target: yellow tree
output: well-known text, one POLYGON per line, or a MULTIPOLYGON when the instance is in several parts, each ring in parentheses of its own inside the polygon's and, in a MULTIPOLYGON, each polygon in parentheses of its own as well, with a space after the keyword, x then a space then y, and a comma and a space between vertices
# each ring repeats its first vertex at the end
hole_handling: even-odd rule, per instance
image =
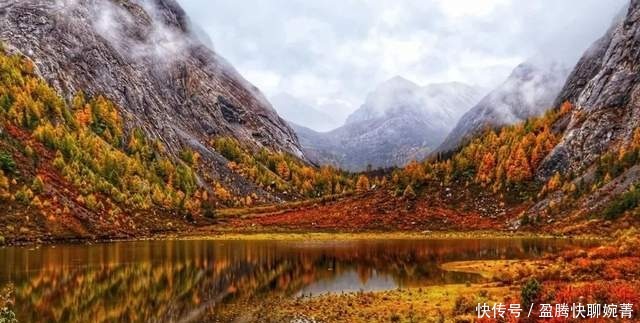
POLYGON ((495 156, 492 152, 488 152, 484 154, 484 155, 480 163, 477 174, 476 180, 482 184, 490 183, 492 179, 496 164, 495 156))
POLYGON ((531 169, 524 148, 520 145, 510 157, 509 162, 507 166, 507 180, 512 183, 521 182, 528 179, 532 177, 531 169))
POLYGON ((278 162, 276 166, 276 171, 279 176, 283 179, 286 180, 288 180, 290 176, 290 170, 286 162, 284 160, 279 162, 278 162))
POLYGON ((360 175, 356 183, 356 190, 359 192, 365 192, 369 190, 370 188, 370 183, 368 177, 364 175, 360 175))
POLYGON ((547 126, 545 126, 542 132, 537 135, 535 140, 535 144, 531 154, 531 159, 530 164, 532 169, 536 169, 544 157, 553 149, 557 142, 555 136, 551 132, 547 126))
POLYGON ((423 168, 421 164, 414 160, 413 160, 405 167, 405 171, 409 179, 410 184, 411 183, 415 183, 424 180, 425 176, 424 168, 423 168))
POLYGON ((636 128, 634 132, 632 143, 632 148, 636 148, 640 147, 640 128, 636 128))
POLYGON ((411 185, 407 185, 403 193, 403 198, 404 198, 408 200, 412 200, 416 198, 416 194, 411 185))

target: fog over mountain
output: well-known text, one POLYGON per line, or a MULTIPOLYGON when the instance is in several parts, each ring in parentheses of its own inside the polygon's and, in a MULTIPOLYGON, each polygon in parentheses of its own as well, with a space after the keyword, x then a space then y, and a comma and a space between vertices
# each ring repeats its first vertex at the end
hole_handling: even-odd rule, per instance
POLYGON ((506 80, 516 66, 538 55, 563 62, 570 68, 574 65, 581 53, 607 29, 612 18, 627 1, 623 0, 545 0, 527 1, 505 0, 437 0, 362 1, 352 0, 301 1, 271 0, 247 2, 241 1, 178 0, 196 23, 210 36, 216 51, 226 58, 250 81, 270 97, 280 93, 287 93, 310 105, 337 117, 335 127, 342 125, 343 117, 357 110, 373 87, 398 74, 419 84, 428 84, 457 81, 491 90, 506 80))
POLYGON ((465 113, 442 144, 438 147, 437 152, 447 152, 455 149, 466 141, 487 128, 495 128, 505 125, 513 124, 534 116, 540 115, 553 106, 553 102, 560 91, 569 73, 570 69, 560 63, 550 62, 529 61, 517 66, 509 77, 499 86, 493 90, 469 111, 465 113))
POLYGON ((401 77, 397 76, 379 85, 367 97, 363 105, 347 118, 345 125, 324 134, 298 125, 293 125, 305 153, 309 159, 320 164, 331 164, 347 170, 364 170, 369 167, 378 168, 382 167, 401 166, 412 160, 420 160, 427 156, 434 148, 438 146, 460 117, 465 112, 483 96, 484 90, 461 83, 449 83, 431 84, 423 87, 401 77))

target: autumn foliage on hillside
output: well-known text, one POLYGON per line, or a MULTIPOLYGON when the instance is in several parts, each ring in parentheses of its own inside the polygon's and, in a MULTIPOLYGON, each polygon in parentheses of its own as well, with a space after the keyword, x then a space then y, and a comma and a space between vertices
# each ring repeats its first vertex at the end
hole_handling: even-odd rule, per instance
POLYGON ((79 193, 74 198, 77 203, 96 213, 114 217, 128 210, 146 210, 154 208, 193 213, 200 213, 200 203, 203 197, 196 184, 196 177, 191 164, 166 157, 160 144, 147 139, 139 129, 135 129, 129 134, 125 134, 121 117, 116 106, 104 97, 99 96, 89 99, 79 92, 69 105, 46 83, 34 73, 32 63, 16 55, 9 56, 2 54, 0 58, 0 122, 4 146, 14 151, 0 151, 0 198, 16 202, 43 212, 62 215, 71 212, 64 206, 42 197, 49 185, 40 154, 35 151, 43 146, 53 155, 52 165, 79 193), (31 160, 38 172, 33 178, 20 172, 20 168, 14 160, 14 154, 20 154, 31 160))
POLYGON ((552 132, 552 126, 557 120, 571 111, 572 107, 569 103, 565 103, 561 108, 548 111, 541 117, 529 119, 525 122, 503 128, 499 130, 489 129, 483 134, 473 139, 451 157, 443 160, 429 160, 422 163, 413 162, 402 169, 395 171, 392 177, 392 181, 396 186, 398 191, 403 191, 408 186, 419 187, 428 182, 438 182, 443 185, 447 185, 453 181, 460 181, 468 184, 474 183, 491 189, 495 192, 524 185, 532 180, 536 169, 544 158, 555 146, 559 139, 559 134, 552 132))
POLYGON ((263 148, 256 153, 245 147, 233 138, 220 137, 212 140, 211 145, 229 161, 229 167, 258 184, 262 188, 294 196, 299 196, 308 198, 340 194, 353 191, 356 186, 356 182, 352 174, 340 171, 330 166, 324 166, 316 168, 302 162, 297 158, 289 154, 282 152, 275 153, 263 148))

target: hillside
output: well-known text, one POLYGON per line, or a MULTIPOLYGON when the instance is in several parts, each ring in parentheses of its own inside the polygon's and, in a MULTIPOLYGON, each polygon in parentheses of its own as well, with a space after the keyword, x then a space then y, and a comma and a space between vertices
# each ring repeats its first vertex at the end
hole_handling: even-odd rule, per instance
POLYGON ((191 24, 180 7, 172 0, 149 2, 94 0, 85 0, 69 3, 33 1, 13 2, 2 9, 0 40, 10 53, 19 53, 34 62, 37 73, 53 86, 62 97, 68 100, 81 91, 89 97, 103 95, 120 107, 125 133, 135 128, 142 130, 149 139, 161 141, 168 154, 176 158, 182 149, 191 149, 198 152, 202 161, 201 179, 208 178, 224 183, 227 188, 243 195, 255 191, 265 199, 274 199, 272 195, 231 172, 225 171, 225 159, 206 146, 212 137, 227 136, 235 138, 255 149, 263 147, 303 157, 295 135, 256 88, 244 80, 226 61, 208 48, 193 34, 191 24))
POLYGON ((5 209, 0 220, 0 236, 13 241, 40 239, 106 238, 150 235, 156 232, 187 230, 195 223, 212 223, 219 209, 294 200, 344 192, 356 186, 353 179, 330 168, 316 169, 306 162, 295 135, 255 87, 246 82, 231 66, 192 35, 187 17, 174 1, 142 2, 97 0, 66 3, 31 1, 12 2, 1 9, 0 55, 0 198, 5 209))

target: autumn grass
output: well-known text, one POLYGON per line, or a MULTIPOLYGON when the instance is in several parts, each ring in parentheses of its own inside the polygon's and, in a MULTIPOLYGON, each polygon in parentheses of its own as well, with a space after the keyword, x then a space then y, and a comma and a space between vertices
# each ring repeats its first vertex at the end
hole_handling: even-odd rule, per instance
POLYGON ((514 268, 522 265, 534 263, 534 261, 518 260, 477 260, 473 261, 461 261, 445 263, 440 266, 443 269, 447 271, 469 273, 476 273, 487 279, 495 279, 514 270, 514 268))
POLYGON ((283 320, 313 320, 321 322, 439 322, 465 318, 470 319, 474 317, 474 308, 477 302, 496 302, 507 298, 512 292, 509 287, 502 287, 494 284, 476 285, 453 284, 445 285, 374 292, 368 292, 341 294, 326 294, 315 297, 299 298, 283 303, 272 311, 270 319, 277 321, 283 320))

